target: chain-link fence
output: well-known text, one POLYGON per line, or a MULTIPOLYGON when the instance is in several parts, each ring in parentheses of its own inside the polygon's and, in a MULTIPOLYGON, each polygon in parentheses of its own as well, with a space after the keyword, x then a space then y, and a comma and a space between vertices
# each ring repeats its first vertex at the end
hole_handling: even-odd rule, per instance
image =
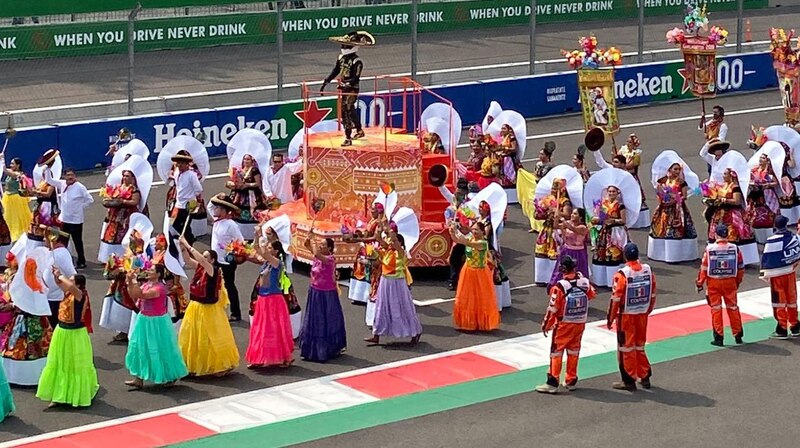
MULTIPOLYGON (((560 51, 578 48, 578 38, 594 32, 601 46, 616 46, 625 53, 625 64, 681 58, 678 49, 666 42, 665 31, 683 23, 683 0, 645 0, 642 19, 637 1, 589 0, 391 0, 287 0, 217 6, 168 8, 9 18, 0 27, 0 82, 4 86, 0 109, 24 117, 25 124, 173 111, 300 98, 298 83, 319 82, 331 72, 340 48, 326 38, 358 29, 370 31, 377 37, 378 45, 360 50, 367 86, 370 77, 391 74, 414 74, 423 85, 450 83, 568 70, 560 51), (536 9, 536 22, 532 23, 529 12, 536 9)), ((766 0, 719 0, 708 5, 710 23, 729 29, 729 44, 718 52, 722 54, 738 51, 762 51, 767 49, 769 27, 790 27, 800 19, 800 0, 778 6, 766 0)))

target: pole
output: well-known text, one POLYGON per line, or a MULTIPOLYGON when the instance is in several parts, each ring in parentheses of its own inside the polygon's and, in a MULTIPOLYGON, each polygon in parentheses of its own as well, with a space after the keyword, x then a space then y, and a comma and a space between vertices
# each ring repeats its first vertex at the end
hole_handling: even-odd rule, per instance
POLYGON ((537 0, 530 0, 530 5, 531 13, 530 11, 529 38, 529 74, 534 75, 536 67, 535 68, 536 54, 536 24, 537 20, 536 16, 537 4, 537 0))
POLYGON ((744 0, 737 0, 737 27, 736 50, 737 54, 742 52, 742 43, 744 39, 743 37, 744 29, 743 18, 744 0))
POLYGON ((128 68, 127 91, 127 111, 129 116, 134 115, 134 96, 135 92, 134 77, 135 36, 135 21, 138 14, 142 9, 141 3, 137 3, 136 7, 130 11, 128 18, 128 68))
POLYGON ((285 0, 277 0, 277 9, 276 18, 277 22, 276 35, 277 57, 277 98, 279 101, 283 99, 283 86, 284 82, 283 63, 284 43, 283 22, 283 9, 285 5, 285 0))
POLYGON ((639 14, 638 21, 638 46, 637 59, 639 63, 644 63, 644 42, 645 12, 645 0, 638 0, 638 10, 639 14))
POLYGON ((412 0, 411 3, 411 76, 412 80, 416 80, 417 75, 418 61, 418 0, 412 0))

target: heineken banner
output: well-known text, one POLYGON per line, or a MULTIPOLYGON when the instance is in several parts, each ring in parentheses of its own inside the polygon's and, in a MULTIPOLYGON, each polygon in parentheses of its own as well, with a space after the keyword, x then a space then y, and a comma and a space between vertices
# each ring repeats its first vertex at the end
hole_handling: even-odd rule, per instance
MULTIPOLYGON (((145 51, 227 45, 256 44, 274 42, 277 24, 275 12, 138 20, 135 26, 136 51, 145 51)), ((126 22, 94 22, 57 25, 0 27, 0 59, 32 58, 123 53, 127 51, 128 30, 126 22)), ((356 29, 366 29, 375 34, 410 34, 410 4, 389 4, 391 5, 285 10, 282 27, 286 41, 321 40, 356 29)), ((491 0, 419 3, 419 32, 436 32, 525 25, 529 24, 530 0, 491 0)), ((636 0, 540 0, 537 6, 537 20, 541 23, 570 22, 637 17, 638 12, 636 0)), ((647 15, 679 14, 683 9, 683 2, 679 0, 646 0, 647 15)), ((737 0, 719 0, 715 2, 715 11, 736 9, 737 0)), ((768 0, 744 0, 745 7, 751 9, 768 7, 768 0)), ((43 3, 73 5, 85 2, 94 4, 96 0, 69 2, 52 0, 43 3)), ((0 0, 12 3, 36 4, 38 2, 0 0)), ((211 3, 205 0, 186 0, 187 3, 211 3)))
MULTIPOLYGON (((9 146, 9 157, 21 157, 27 166, 35 162, 35 158, 48 148, 56 147, 61 150, 65 165, 81 170, 90 169, 107 162, 105 155, 109 144, 114 142, 120 128, 125 127, 150 147, 154 158, 168 141, 178 135, 194 135, 202 131, 206 136, 205 144, 211 156, 225 156, 227 143, 240 129, 253 128, 267 135, 275 148, 286 148, 291 138, 304 126, 336 117, 335 100, 321 101, 305 115, 302 110, 302 101, 285 102, 118 118, 21 129, 9 146)), ((526 119, 580 112, 578 81, 574 71, 562 73, 484 81, 432 88, 435 93, 449 100, 460 113, 465 124, 480 122, 490 102, 497 101, 505 108, 519 111, 526 119)), ((692 97, 682 61, 624 66, 614 71, 613 93, 618 106, 651 103, 692 97)), ((717 60, 717 90, 719 94, 774 89, 777 84, 771 57, 767 52, 723 57, 717 60)), ((402 110, 402 96, 394 95, 395 104, 384 104, 385 97, 365 94, 359 96, 358 109, 366 126, 385 126, 389 110, 402 110)), ((438 100, 434 95, 423 95, 423 107, 438 100)), ((610 79, 604 79, 605 95, 610 96, 610 79)), ((406 123, 407 128, 413 128, 414 123, 406 123)), ((403 123, 387 123, 397 126, 403 123)))

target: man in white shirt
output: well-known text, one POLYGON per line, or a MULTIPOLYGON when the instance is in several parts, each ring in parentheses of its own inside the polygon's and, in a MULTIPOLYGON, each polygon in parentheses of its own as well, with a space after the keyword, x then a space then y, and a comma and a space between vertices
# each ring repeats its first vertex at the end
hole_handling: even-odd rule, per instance
MULTIPOLYGON (((724 107, 717 105, 713 107, 713 116, 711 120, 705 121, 705 115, 702 115, 698 129, 704 132, 706 143, 700 150, 700 154, 705 160, 709 150, 709 143, 713 140, 725 141, 728 133, 728 127, 726 123, 724 123, 724 107)), ((709 173, 710 174, 713 163, 707 161, 709 173)))
POLYGON ((77 256, 76 268, 81 269, 86 268, 86 261, 82 236, 85 217, 85 210, 95 201, 84 185, 78 181, 75 171, 69 167, 64 172, 64 179, 57 180, 52 178, 51 170, 45 170, 45 180, 56 189, 60 202, 60 212, 59 219, 62 223, 62 229, 71 237, 77 256))
POLYGON ((265 192, 268 197, 273 196, 279 199, 282 204, 292 202, 294 199, 291 181, 292 176, 303 171, 303 161, 302 157, 291 163, 284 163, 284 156, 281 154, 274 154, 272 158, 272 166, 266 174, 269 187, 271 191, 265 192))
MULTIPOLYGON (((71 277, 77 273, 73 263, 73 259, 67 247, 69 241, 70 235, 66 232, 55 227, 50 227, 47 232, 47 239, 53 258, 53 266, 59 270, 65 277, 71 277)), ((45 270, 44 280, 47 287, 47 297, 52 314, 47 318, 54 329, 58 322, 58 312, 60 303, 64 297, 64 293, 56 283, 51 270, 45 270)))
POLYGON ((700 152, 700 155, 706 162, 709 166, 709 174, 719 158, 730 148, 730 143, 717 139, 712 139, 704 145, 700 152))
POLYGON ((196 240, 190 225, 186 225, 192 211, 188 205, 193 201, 200 201, 203 192, 203 188, 195 171, 191 169, 192 157, 187 151, 182 150, 177 152, 171 160, 177 164, 178 172, 175 177, 176 193, 175 205, 171 213, 173 220, 172 227, 179 235, 183 232, 184 236, 191 246, 196 240), (186 229, 184 233, 184 226, 186 229))
POLYGON ((213 222, 210 249, 217 252, 217 260, 223 275, 224 284, 230 301, 231 311, 230 321, 241 321, 242 317, 238 290, 236 286, 236 273, 237 263, 229 256, 230 252, 226 249, 229 244, 235 241, 245 241, 238 225, 232 218, 239 212, 239 208, 233 204, 232 199, 221 192, 211 199, 208 206, 209 213, 213 218, 213 222))

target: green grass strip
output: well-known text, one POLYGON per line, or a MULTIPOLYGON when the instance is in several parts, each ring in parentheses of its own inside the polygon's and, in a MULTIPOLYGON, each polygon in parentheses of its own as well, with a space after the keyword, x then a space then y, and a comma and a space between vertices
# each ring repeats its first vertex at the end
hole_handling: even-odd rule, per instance
MULTIPOLYGON (((333 411, 213 436, 171 446, 183 448, 218 448, 282 447, 307 442, 481 403, 530 392, 536 384, 544 382, 547 366, 536 368, 369 403, 333 411)), ((711 335, 710 331, 659 341, 648 345, 647 352, 652 364, 662 363, 724 349, 710 345, 711 335)), ((581 379, 593 378, 618 372, 616 352, 610 352, 581 359, 579 369, 581 379)), ((771 318, 744 323, 746 342, 764 341, 774 329, 774 322, 771 318)), ((658 369, 654 369, 656 381, 659 375, 658 369)))

